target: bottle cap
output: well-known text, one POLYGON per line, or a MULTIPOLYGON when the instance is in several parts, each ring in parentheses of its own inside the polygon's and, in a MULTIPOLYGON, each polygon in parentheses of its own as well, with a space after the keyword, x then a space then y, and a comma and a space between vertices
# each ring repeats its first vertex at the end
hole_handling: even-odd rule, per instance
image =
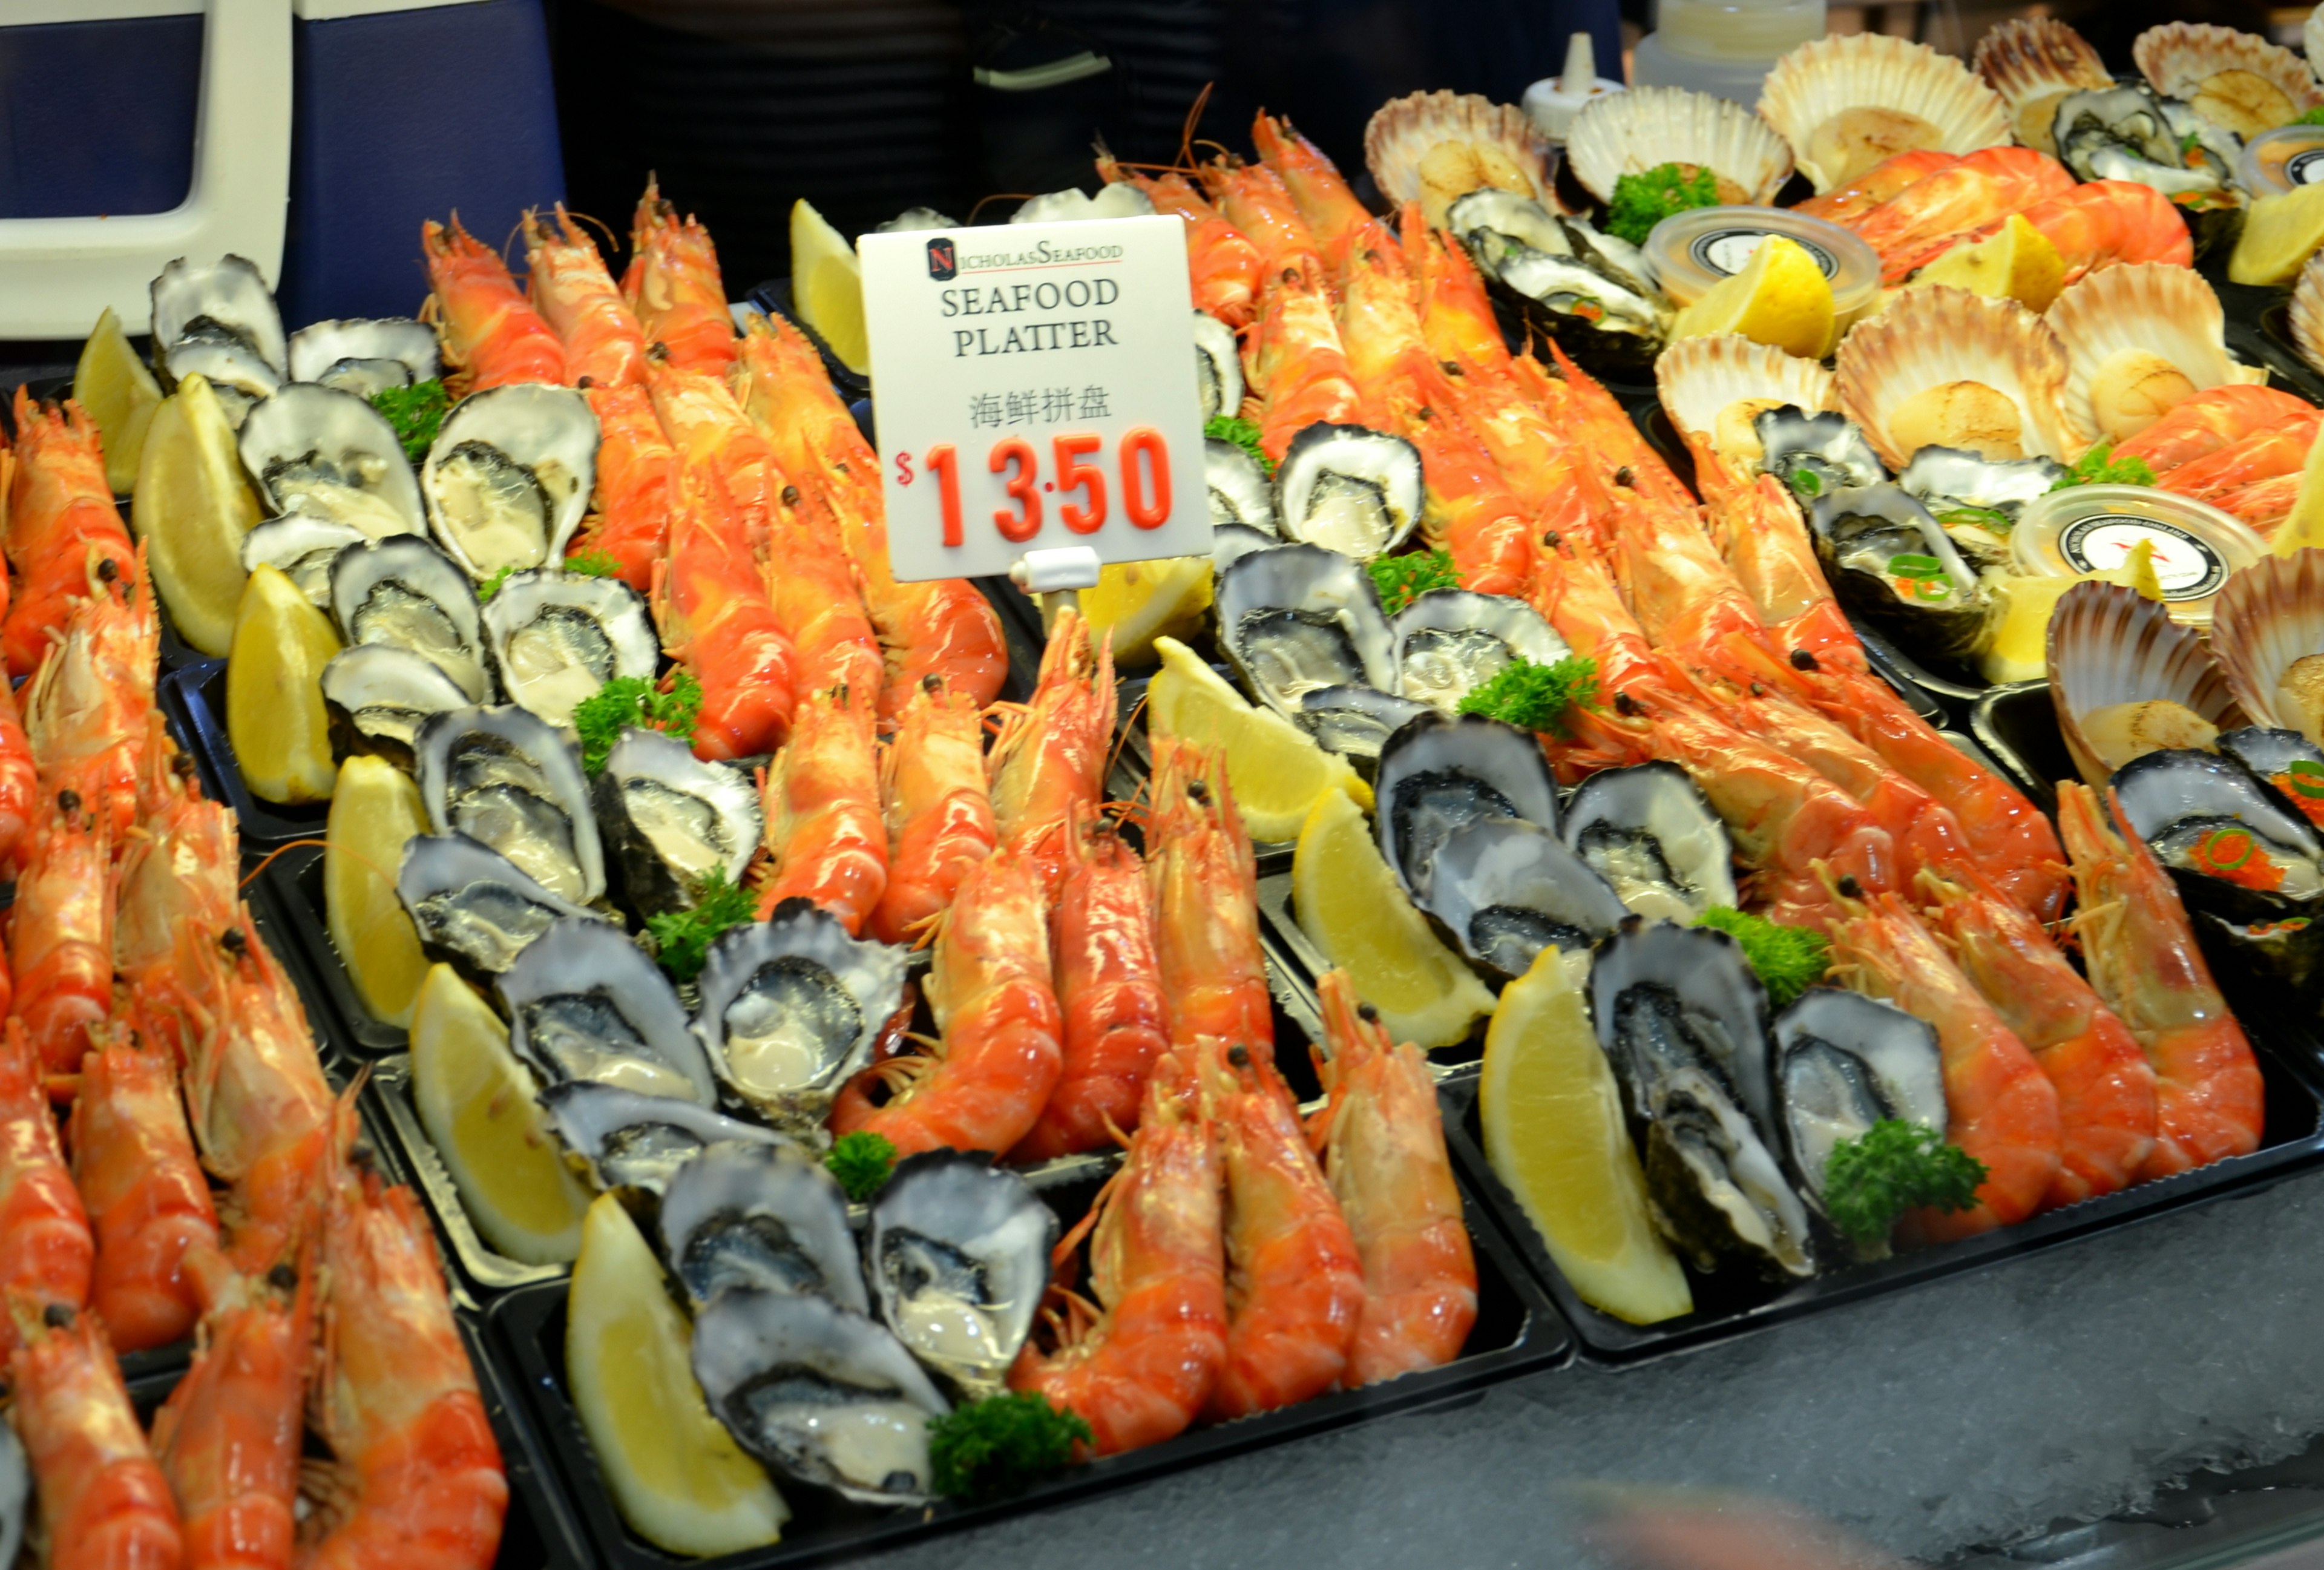
POLYGON ((1534 82, 1524 94, 1523 106, 1537 126, 1554 142, 1563 143, 1575 115, 1594 97, 1624 89, 1622 82, 1596 75, 1593 42, 1587 32, 1576 32, 1571 35, 1564 69, 1560 76, 1534 82))
POLYGON ((2174 620, 2198 627, 2210 624, 2213 603, 2230 573, 2256 563, 2268 552, 2263 538, 2235 516, 2206 503, 2152 487, 2126 485, 2089 485, 2051 493, 2027 503, 2011 533, 2012 566, 2023 576, 2078 577, 2120 568, 2139 541, 2148 541, 2166 607, 2174 620))
POLYGON ((1722 206, 1682 211, 1658 222, 1648 235, 1642 250, 1656 282, 1677 307, 1692 305, 1719 282, 1742 270, 1765 236, 1780 234, 1799 243, 1831 283, 1835 312, 1844 319, 1871 305, 1879 290, 1880 268, 1877 255, 1861 237, 1840 226, 1787 209, 1754 206, 1722 206))
POLYGON ((2302 185, 2324 182, 2324 125, 2288 125, 2262 134, 2244 147, 2239 162, 2239 183, 2255 196, 2280 194, 2302 185))

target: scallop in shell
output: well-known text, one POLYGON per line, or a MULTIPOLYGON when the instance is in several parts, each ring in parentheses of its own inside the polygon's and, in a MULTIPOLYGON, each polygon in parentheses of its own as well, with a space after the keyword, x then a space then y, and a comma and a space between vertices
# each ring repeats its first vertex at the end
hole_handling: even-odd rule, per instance
POLYGON ((715 1090, 709 1066, 669 979, 621 929, 601 919, 563 917, 522 950, 494 984, 510 1022, 510 1048, 549 1083, 585 1079, 644 1094, 686 1099, 706 1108, 715 1104, 715 1090))
POLYGON ((2302 359, 2311 367, 2324 372, 2324 252, 2320 252, 2303 265, 2292 292, 2288 312, 2290 330, 2295 346, 2302 359))
POLYGON ((2265 371, 2238 365, 2226 350, 2223 310, 2211 285, 2190 267, 2140 262, 2089 272, 2061 292, 2043 318, 2066 349, 2069 369, 2062 399, 2067 419, 2083 432, 2111 444, 2133 437, 2193 393, 2216 385, 2264 383, 2265 371))
POLYGON ((1425 911, 1452 935, 1464 956, 1495 978, 1507 981, 1525 974, 1545 947, 1586 951, 1618 928, 1629 912, 1609 883, 1547 827, 1510 817, 1480 817, 1446 834, 1435 850, 1425 911))
POLYGON ((474 584, 431 540, 417 536, 397 536, 362 546, 344 549, 331 561, 329 605, 347 645, 385 643, 412 651, 436 664, 475 703, 492 696, 480 610, 474 584))
POLYGON ((615 742, 593 785, 594 802, 621 900, 641 917, 694 908, 702 882, 713 872, 722 873, 729 883, 739 886, 763 836, 764 809, 750 776, 731 764, 697 759, 687 743, 653 728, 630 728, 615 742))
POLYGON ((520 383, 489 389, 464 399, 447 415, 421 466, 420 483, 434 532, 454 560, 475 580, 489 578, 503 568, 529 568, 561 558, 587 506, 595 482, 599 427, 586 397, 576 390, 539 383, 520 383))
POLYGON ((1372 115, 1363 137, 1366 163, 1382 196, 1397 206, 1416 200, 1429 226, 1443 227, 1451 202, 1479 189, 1508 191, 1545 204, 1554 205, 1552 182, 1554 149, 1523 110, 1475 96, 1437 90, 1390 100, 1372 115))
POLYGON ((622 580, 543 568, 510 575, 483 610, 482 623, 508 699, 555 725, 569 725, 574 708, 611 680, 624 678, 651 680, 657 673, 661 650, 642 596, 622 580))
POLYGON ((851 937, 835 917, 804 901, 787 901, 770 920, 731 928, 711 946, 699 981, 700 1002, 694 1027, 721 1081, 778 1127, 809 1133, 818 1131, 840 1085, 869 1059, 875 1039, 901 1003, 907 958, 899 948, 851 937))
POLYGON ((1238 343, 1231 328, 1199 309, 1192 313, 1199 399, 1203 418, 1240 417, 1244 397, 1244 380, 1238 343))
POLYGON ((2230 690, 2254 723, 2296 731, 2324 745, 2324 550, 2310 548, 2287 557, 2272 556, 2229 576, 2214 609, 2211 649, 2230 690))
POLYGON ((2184 100, 2204 118, 2246 140, 2287 124, 2324 101, 2314 75, 2298 55, 2255 35, 2207 23, 2172 22, 2146 30, 2133 43, 2134 60, 2150 85, 2163 97, 2184 100))
POLYGON ((2051 693, 2066 744, 2080 774, 2093 789, 2103 790, 2116 768, 2152 750, 2209 745, 2218 732, 2245 723, 2234 693, 2197 633, 2172 619, 2165 605, 2146 599, 2127 586, 2085 580, 2061 596, 2049 623, 2046 646, 2051 693))
POLYGON ((288 347, 290 378, 296 383, 316 383, 365 397, 378 392, 441 378, 439 346, 433 328, 411 318, 330 319, 318 322, 290 334, 288 347))
POLYGON ((383 414, 355 394, 313 383, 290 383, 253 406, 243 423, 237 442, 243 463, 276 513, 313 516, 352 526, 368 540, 426 532, 420 490, 397 434, 383 414))
POLYGON ((1740 464, 1757 464, 1765 450, 1754 425, 1759 414, 1788 406, 1812 412, 1834 409, 1833 377, 1822 365, 1738 335, 1728 334, 1686 338, 1674 344, 1656 359, 1655 374, 1662 406, 1682 435, 1708 444, 1717 452, 1740 464))
POLYGON ((567 734, 515 706, 468 707, 434 715, 418 731, 414 743, 419 788, 435 833, 464 833, 504 854, 532 878, 562 899, 585 905, 603 894, 605 882, 601 844, 578 753, 567 734))
POLYGON ((1895 154, 1924 149, 1965 153, 2008 141, 2009 119, 2000 97, 1958 60, 1909 40, 1877 33, 1825 36, 1801 45, 1778 60, 1765 80, 1757 110, 1793 147, 1798 167, 1821 194, 1854 179, 1895 154))
POLYGON ((1561 836, 1582 861, 1600 874, 1629 910, 1646 918, 1690 925, 1711 907, 1738 905, 1731 839, 1725 826, 1683 768, 1660 761, 1600 771, 1585 780, 1567 801, 1562 815, 1561 836))
POLYGON ((1404 697, 1425 702, 1447 714, 1454 713, 1462 698, 1520 658, 1543 666, 1568 657, 1572 650, 1536 609, 1521 599, 1461 589, 1434 589, 1416 596, 1392 622, 1397 691, 1404 697))
POLYGON ((397 879, 397 895, 414 923, 424 950, 488 986, 533 942, 560 919, 603 919, 594 911, 559 898, 492 848, 464 835, 415 836, 406 844, 397 879))
POLYGON ((1646 86, 1592 99, 1574 117, 1567 137, 1566 157, 1576 179, 1602 202, 1611 202, 1618 179, 1675 162, 1689 176, 1703 169, 1713 173, 1720 205, 1769 204, 1793 171, 1793 150, 1767 122, 1734 101, 1684 88, 1646 86))
POLYGON ((1017 1173, 994 1165, 989 1156, 940 1149, 918 1153, 899 1162, 871 1206, 864 1260, 881 1316, 906 1346, 971 1399, 998 1393, 1032 1325, 1048 1280, 1050 1254, 1059 1236, 1059 1219, 1017 1173))
POLYGON ((326 664, 318 680, 333 734, 334 751, 339 754, 376 753, 410 772, 417 767, 413 745, 420 729, 433 715, 466 706, 471 700, 440 668, 416 652, 392 644, 371 643, 345 648, 326 664))
POLYGON ((2007 106, 2011 130, 2019 143, 2055 157, 2059 152, 2052 137, 2052 122, 2060 101, 2073 92, 2109 88, 2113 79, 2097 51, 2070 25, 2047 17, 2012 18, 1992 27, 1978 42, 1973 58, 1974 68, 2007 106))
POLYGON ((733 1120, 680 1097, 649 1094, 593 1081, 567 1080, 545 1087, 538 1097, 570 1154, 580 1159, 601 1188, 632 1187, 660 1195, 678 1172, 707 1147, 721 1142, 788 1143, 785 1137, 761 1126, 733 1120))
POLYGON ((1519 818, 1548 830, 1558 827, 1554 783, 1536 737, 1514 725, 1477 715, 1449 717, 1434 711, 1404 725, 1382 747, 1377 777, 1375 827, 1383 854, 1408 891, 1425 904, 1429 895, 1438 848, 1450 835, 1465 825, 1486 817, 1519 818))
POLYGON ((262 522, 244 536, 239 559, 246 574, 263 563, 284 572, 318 609, 330 609, 329 582, 332 567, 341 550, 349 546, 366 543, 366 537, 353 525, 296 512, 262 522))
POLYGON ((794 1141, 714 1143, 677 1170, 664 1189, 657 1220, 665 1256, 696 1307, 706 1306, 727 1290, 744 1288, 787 1293, 815 1293, 861 1314, 869 1311, 862 1265, 849 1222, 847 1195, 822 1161, 794 1141))
POLYGON ((1864 430, 1873 448, 1891 469, 1901 469, 1921 448, 1932 445, 1966 448, 1990 458, 2072 457, 2083 448, 2061 407, 2068 370, 2065 348, 2050 327, 2014 300, 1987 298, 1943 285, 1908 291, 1877 319, 1858 326, 1842 340, 1837 358, 1836 393, 1840 408, 1864 430))
POLYGON ((1315 688, 1357 683, 1394 692, 1394 637, 1370 574, 1353 559, 1316 545, 1291 544, 1243 555, 1218 575, 1214 595, 1219 643, 1252 692, 1296 723, 1305 694, 1315 688))

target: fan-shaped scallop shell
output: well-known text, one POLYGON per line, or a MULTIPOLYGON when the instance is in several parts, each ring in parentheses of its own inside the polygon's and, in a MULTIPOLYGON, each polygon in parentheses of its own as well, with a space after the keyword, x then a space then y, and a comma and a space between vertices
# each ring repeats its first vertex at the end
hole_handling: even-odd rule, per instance
POLYGON ((1471 190, 1488 187, 1510 190, 1561 211, 1554 192, 1554 148, 1523 109, 1442 89, 1393 99, 1373 113, 1363 138, 1367 166, 1382 195, 1397 205, 1418 200, 1429 225, 1443 227, 1448 205, 1471 190))
POLYGON ((1792 404, 1812 412, 1834 409, 1833 375, 1817 362, 1797 357, 1738 335, 1714 335, 1680 340, 1656 359, 1655 374, 1662 406, 1682 435, 1707 441, 1724 456, 1755 461, 1761 451, 1751 420, 1763 410, 1792 404))
POLYGON ((2066 350, 2046 323, 2013 300, 1983 297, 1947 285, 1907 291, 1881 315, 1854 328, 1842 342, 1837 358, 1836 393, 1839 409, 1859 426, 1889 468, 1901 471, 1921 446, 1964 447, 1991 458, 2038 456, 2070 460, 2083 448, 2066 421, 2061 402, 2067 375, 2066 350), (2015 410, 2005 409, 1978 387, 1998 394, 2015 410))
POLYGON ((2068 590, 2056 605, 2046 632, 2049 685, 2061 729, 2077 769, 2094 789, 2104 790, 2112 772, 2086 737, 2081 721, 2098 710, 2126 704, 2163 699, 2182 706, 2223 730, 2243 723, 2244 716, 2224 676, 2195 632, 2172 619, 2167 606, 2121 585, 2087 579, 2068 590))
POLYGON ((2303 51, 2311 70, 2317 69, 2319 59, 2324 57, 2324 5, 2310 12, 2303 29, 2303 51))
POLYGON ((2062 291, 2043 318, 2066 348, 2069 365, 2062 405, 2069 421, 2087 439, 2117 441, 2134 435, 2182 397, 2223 383, 2264 383, 2266 372, 2236 363, 2226 349, 2222 308, 2211 285, 2189 267, 2147 263, 2111 266, 2087 274, 2062 291), (2125 360, 2125 356, 2153 356, 2174 367, 2186 384, 2153 365, 2125 360), (2122 423, 2134 413, 2121 405, 2134 400, 2139 411, 2135 425, 2122 423), (2144 383, 2149 394, 2139 400, 2133 389, 2144 383))
POLYGON ((1720 201, 1729 205, 1769 203, 1792 171, 1792 149, 1764 120, 1731 100, 1679 88, 1641 87, 1593 99, 1576 115, 1567 137, 1566 156, 1577 180, 1602 201, 1611 202, 1618 178, 1674 163, 1710 169, 1720 181, 1720 201))
POLYGON ((2163 97, 2186 100, 2200 115, 2246 139, 2287 124, 2324 101, 2316 77, 2299 55, 2252 34, 2209 23, 2171 22, 2145 31, 2134 42, 2134 60, 2150 85, 2163 97))
POLYGON ((1974 54, 1974 69, 1999 94, 2008 109, 2011 129, 2019 143, 2055 157, 2057 152, 2051 130, 2059 101, 2073 92, 2110 88, 2114 80, 2097 51, 2070 25, 2047 17, 2013 18, 1990 29, 1978 42, 1974 54))
MULTIPOLYGON (((2324 252, 2320 252, 2304 265, 2293 291, 2289 309, 2289 326, 2296 349, 2306 362, 2319 371, 2324 371, 2324 252)), ((2324 6, 2319 6, 2319 14, 2324 14, 2324 6)))
POLYGON ((1792 146, 1799 168, 1822 193, 1895 153, 1927 147, 1961 154, 2009 141, 2009 120, 2001 97, 1960 62, 1918 42, 1884 34, 1862 33, 1813 39, 1783 56, 1767 76, 1757 108, 1792 146))
POLYGON ((2324 550, 2306 549, 2287 557, 2272 556, 2229 576, 2215 604, 2211 651, 2236 699, 2256 725, 2302 731, 2313 742, 2324 727, 2317 724, 2318 699, 2324 697, 2324 672, 2294 674, 2301 693, 2286 692, 2286 675, 2300 660, 2324 655, 2324 550))

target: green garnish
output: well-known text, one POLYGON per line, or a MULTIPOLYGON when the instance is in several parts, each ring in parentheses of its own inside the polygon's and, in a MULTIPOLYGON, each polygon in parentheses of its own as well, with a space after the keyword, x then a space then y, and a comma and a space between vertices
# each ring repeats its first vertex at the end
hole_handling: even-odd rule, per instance
POLYGON ((1884 1240, 1905 1210, 1925 1206, 1953 1213, 1971 1208, 1987 1167, 1923 1124, 1884 1118, 1859 1138, 1839 1141, 1828 1159, 1823 1196, 1825 1211, 1839 1230, 1862 1243, 1884 1240))
POLYGON ((1937 514, 1938 522, 1948 527, 1960 527, 1982 529, 1997 534, 2008 534, 2014 528, 2014 521, 2006 514, 1996 509, 1965 505, 1937 514))
POLYGON ((489 603, 504 585, 507 579, 516 569, 512 564, 498 568, 489 578, 477 585, 476 596, 480 605, 489 603))
POLYGON ((600 550, 583 550, 568 556, 559 565, 563 571, 572 575, 603 578, 618 576, 621 564, 611 553, 600 550))
POLYGON ((839 1137, 825 1156, 825 1164, 854 1203, 868 1202, 887 1182, 898 1156, 897 1149, 888 1138, 872 1131, 860 1131, 839 1137))
POLYGON ((1830 965, 1830 942, 1823 935, 1810 928, 1779 923, 1729 907, 1716 906, 1705 911, 1697 925, 1726 932, 1738 940, 1746 960, 1766 987, 1772 1007, 1784 1008, 1823 978, 1830 965))
POLYGON ((944 1496, 992 1498, 1019 1493, 1032 1483, 1072 1464, 1074 1442, 1093 1445, 1093 1434, 1086 1421, 1074 1413, 1058 1410, 1037 1392, 1016 1392, 990 1397, 958 1408, 928 1424, 928 1440, 935 1492, 944 1496))
POLYGON ((703 968, 710 944, 729 928, 754 919, 757 898, 752 889, 729 882, 723 868, 714 866, 696 886, 696 902, 692 910, 649 915, 646 926, 657 943, 659 963, 674 980, 681 982, 695 980, 703 968))
POLYGON ((2053 492, 2078 485, 2095 484, 2123 484, 2152 486, 2157 483, 2154 472, 2145 461, 2135 457, 2116 460, 2111 459, 2112 444, 2101 443, 2090 448, 2070 467, 2068 475, 2054 483, 2050 489, 2053 492))
POLYGON ((593 776, 599 772, 622 731, 635 726, 658 729, 682 741, 691 741, 703 698, 701 685, 692 674, 681 669, 673 672, 668 692, 643 678, 617 678, 605 683, 597 692, 577 704, 570 723, 580 737, 586 771, 593 776))
POLYGON ((2292 125, 2324 125, 2324 106, 2305 112, 2289 123, 2292 125))
POLYGON ((1596 660, 1584 656, 1571 656, 1544 666, 1519 655, 1486 682, 1463 696, 1458 706, 1459 714, 1480 714, 1554 737, 1564 738, 1566 712, 1572 706, 1595 707, 1599 701, 1596 660))
POLYGON ((1395 616, 1421 594, 1434 589, 1461 587, 1460 575, 1448 551, 1439 550, 1376 559, 1368 564, 1368 570, 1379 592, 1386 614, 1395 616))
POLYGON ((1812 499, 1820 494, 1824 485, 1821 477, 1815 470, 1805 467, 1794 469, 1789 479, 1790 487, 1797 496, 1812 499))
POLYGON ((1624 174, 1618 178, 1603 229, 1634 245, 1642 245, 1654 226, 1663 219, 1681 211, 1718 205, 1717 178, 1709 168, 1698 168, 1691 178, 1675 162, 1666 163, 1639 174, 1624 174))
POLYGON ((1260 429, 1255 423, 1234 415, 1222 414, 1211 417, 1205 423, 1204 433, 1206 439, 1227 441, 1240 448, 1254 459, 1267 476, 1272 480, 1276 470, 1276 463, 1267 456, 1260 444, 1260 429))
POLYGON ((2190 131, 2181 135, 2179 142, 2179 150, 2183 161, 2190 158, 2201 149, 2201 138, 2199 133, 2190 131))
POLYGON ((432 444, 450 404, 441 380, 429 380, 406 387, 385 388, 370 395, 369 402, 389 420, 409 460, 416 465, 422 460, 432 444))

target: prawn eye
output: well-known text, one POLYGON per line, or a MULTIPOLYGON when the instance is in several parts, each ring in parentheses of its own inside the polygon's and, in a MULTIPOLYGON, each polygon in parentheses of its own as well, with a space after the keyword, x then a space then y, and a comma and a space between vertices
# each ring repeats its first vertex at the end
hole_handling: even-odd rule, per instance
POLYGON ((228 928, 222 932, 218 940, 221 946, 229 954, 237 958, 244 956, 247 951, 247 939, 239 927, 228 928))
POLYGON ((1359 1017, 1370 1023, 1378 1023, 1380 1019, 1379 1011, 1376 1006, 1368 1002, 1359 1002, 1358 1011, 1359 1017))
POLYGON ((575 386, 576 390, 587 391, 596 383, 594 376, 585 374, 576 382, 575 386))
POLYGON ((268 1284, 276 1290, 288 1292, 294 1289, 297 1284, 298 1277, 295 1268, 286 1261, 275 1265, 267 1274, 268 1284))
POLYGON ((798 487, 795 485, 786 485, 779 498, 785 506, 795 506, 799 500, 800 494, 798 487))
POLYGON ((1227 1057, 1231 1065, 1239 1069, 1248 1067, 1250 1062, 1250 1056, 1248 1047, 1238 1043, 1228 1050, 1227 1057))
POLYGON ((1793 650, 1789 660, 1795 669, 1804 671, 1814 671, 1820 670, 1820 665, 1814 654, 1805 648, 1793 650))
POLYGON ((57 799, 58 810, 61 813, 68 816, 78 813, 81 804, 81 798, 78 792, 70 790, 59 791, 57 799))
POLYGON ((116 562, 111 557, 101 559, 97 569, 100 580, 108 584, 116 581, 120 576, 120 570, 116 562))
POLYGON ((1628 466, 1621 466, 1616 470, 1613 479, 1616 485, 1627 488, 1633 486, 1634 482, 1633 470, 1628 466))
POLYGON ((1198 803, 1208 803, 1209 792, 1207 783, 1204 780, 1195 779, 1187 782, 1186 794, 1190 799, 1198 803))
POLYGON ((47 1327, 54 1329, 69 1329, 75 1324, 76 1311, 69 1304, 55 1302, 45 1306, 42 1312, 42 1322, 47 1327))
POLYGON ((1845 897, 1852 899, 1860 897, 1862 890, 1858 881, 1851 874, 1844 874, 1840 877, 1835 886, 1839 893, 1845 897))
POLYGON ((942 693, 944 684, 943 678, 938 673, 931 672, 923 677, 921 683, 923 690, 932 695, 942 693))

